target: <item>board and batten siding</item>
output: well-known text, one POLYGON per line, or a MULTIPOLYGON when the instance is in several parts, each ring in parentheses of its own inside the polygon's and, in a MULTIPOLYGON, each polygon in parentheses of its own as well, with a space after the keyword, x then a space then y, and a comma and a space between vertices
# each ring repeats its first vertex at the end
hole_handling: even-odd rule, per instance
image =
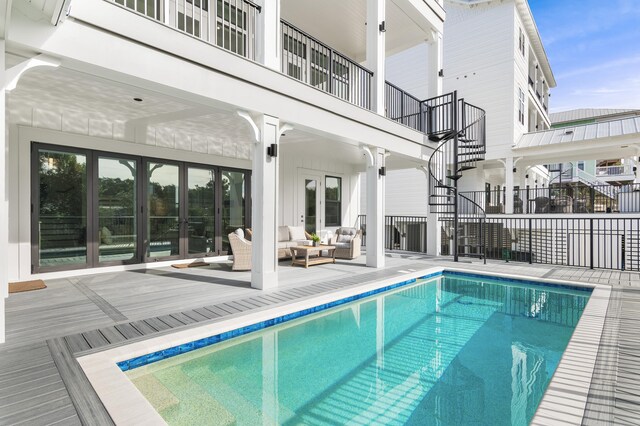
MULTIPOLYGON (((426 216, 429 214, 428 195, 428 181, 425 173, 417 169, 405 169, 401 170, 394 170, 388 171, 385 180, 385 215, 392 216, 426 216)), ((366 215, 366 173, 360 173, 360 214, 366 215)))
POLYGON ((514 141, 514 127, 517 122, 516 95, 514 91, 514 57, 517 51, 514 24, 515 4, 511 1, 500 3, 479 4, 472 7, 446 2, 447 16, 444 35, 444 92, 457 90, 460 97, 464 97, 466 101, 484 109, 487 114, 487 160, 502 158, 511 154, 511 147, 514 141))
MULTIPOLYGON (((324 191, 324 177, 329 176, 342 177, 342 226, 349 227, 355 224, 359 211, 359 184, 358 173, 352 163, 338 161, 330 156, 323 158, 316 156, 311 156, 290 147, 283 147, 279 153, 280 158, 279 175, 279 225, 286 226, 301 226, 299 203, 305 201, 299 199, 305 180, 300 176, 307 174, 316 175, 322 178, 322 186, 320 190, 324 191)), ((334 230, 338 227, 324 227, 324 212, 322 212, 322 229, 334 230)), ((324 197, 321 197, 322 201, 321 209, 324 209, 324 197)))
POLYGON ((411 48, 387 57, 385 64, 386 80, 412 95, 418 99, 424 100, 428 98, 428 81, 427 77, 429 72, 428 55, 428 47, 426 43, 422 43, 411 48))

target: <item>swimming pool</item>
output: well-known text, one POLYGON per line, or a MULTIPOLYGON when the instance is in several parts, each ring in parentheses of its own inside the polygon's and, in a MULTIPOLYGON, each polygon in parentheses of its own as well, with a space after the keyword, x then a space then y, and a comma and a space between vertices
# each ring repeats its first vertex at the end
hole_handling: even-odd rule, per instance
POLYGON ((365 293, 321 306, 320 312, 299 311, 266 324, 261 323, 195 341, 201 344, 216 343, 197 349, 193 341, 164 351, 162 355, 135 357, 119 362, 120 368, 168 424, 230 423, 245 424, 268 423, 286 424, 369 423, 373 421, 396 424, 528 424, 533 417, 591 294, 591 288, 564 286, 546 286, 524 281, 498 280, 458 273, 446 274, 380 288, 372 295, 365 293))

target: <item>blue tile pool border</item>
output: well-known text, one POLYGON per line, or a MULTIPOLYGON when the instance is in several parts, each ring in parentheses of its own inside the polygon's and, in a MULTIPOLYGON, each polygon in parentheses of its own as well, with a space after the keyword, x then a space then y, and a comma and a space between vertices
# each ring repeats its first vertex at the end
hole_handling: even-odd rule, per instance
POLYGON ((471 278, 510 283, 514 283, 538 286, 558 288, 588 292, 592 291, 592 287, 583 287, 564 284, 558 284, 515 278, 499 277, 487 275, 445 270, 428 274, 420 277, 407 280, 320 305, 280 316, 254 324, 204 338, 119 362, 116 365, 124 372, 198 349, 209 346, 234 338, 300 318, 305 316, 385 292, 415 283, 419 280, 423 280, 443 276, 471 278))

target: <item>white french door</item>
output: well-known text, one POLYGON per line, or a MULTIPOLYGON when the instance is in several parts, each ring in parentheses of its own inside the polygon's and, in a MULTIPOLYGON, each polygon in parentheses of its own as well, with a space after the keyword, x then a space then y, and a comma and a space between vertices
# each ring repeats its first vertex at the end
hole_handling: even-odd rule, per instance
POLYGON ((304 227, 307 232, 311 233, 315 233, 321 230, 323 225, 322 197, 323 191, 323 176, 319 174, 305 173, 299 173, 298 180, 297 214, 298 224, 304 227))

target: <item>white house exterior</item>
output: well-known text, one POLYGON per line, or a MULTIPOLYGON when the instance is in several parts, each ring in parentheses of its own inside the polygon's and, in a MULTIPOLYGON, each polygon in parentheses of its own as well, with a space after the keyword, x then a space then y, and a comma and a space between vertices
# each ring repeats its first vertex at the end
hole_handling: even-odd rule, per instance
MULTIPOLYGON (((486 137, 487 144, 486 161, 479 163, 476 169, 465 172, 459 182, 459 190, 463 192, 477 192, 476 197, 485 198, 480 192, 499 193, 506 188, 546 185, 549 177, 545 168, 520 158, 511 149, 524 133, 551 128, 548 112, 550 90, 556 83, 533 17, 526 0, 489 1, 463 0, 447 0, 443 3, 448 14, 444 28, 443 71, 444 93, 458 90, 458 98, 464 98, 487 110, 486 137), (515 173, 504 173, 515 168, 515 173)), ((420 178, 421 172, 417 170, 403 170, 389 175, 387 182, 387 209, 403 210, 406 214, 425 215, 427 200, 419 195, 427 192, 426 185, 420 178), (404 197, 395 204, 390 199, 406 187, 407 182, 413 182, 416 196, 404 197), (416 203, 417 198, 422 204, 416 203)), ((408 90, 419 93, 419 83, 413 83, 404 70, 416 69, 416 60, 427 56, 418 50, 426 47, 416 46, 414 52, 406 51, 392 57, 387 61, 387 76, 391 81, 406 82, 408 90)))
POLYGON ((0 177, 0 294, 0 342, 4 336, 4 300, 8 295, 8 282, 164 265, 196 258, 223 258, 230 253, 225 236, 235 228, 253 228, 252 285, 263 290, 277 286, 277 226, 302 224, 315 231, 353 225, 360 211, 361 180, 366 181, 367 266, 384 266, 383 233, 385 170, 424 167, 435 145, 425 134, 391 120, 384 89, 387 57, 423 45, 426 57, 418 79, 414 70, 407 70, 423 97, 441 94, 442 36, 445 11, 440 0, 358 0, 353 2, 298 0, 206 0, 148 1, 108 0, 52 1, 2 0, 0 6, 1 101, 3 145, 0 156, 5 171, 0 177))

